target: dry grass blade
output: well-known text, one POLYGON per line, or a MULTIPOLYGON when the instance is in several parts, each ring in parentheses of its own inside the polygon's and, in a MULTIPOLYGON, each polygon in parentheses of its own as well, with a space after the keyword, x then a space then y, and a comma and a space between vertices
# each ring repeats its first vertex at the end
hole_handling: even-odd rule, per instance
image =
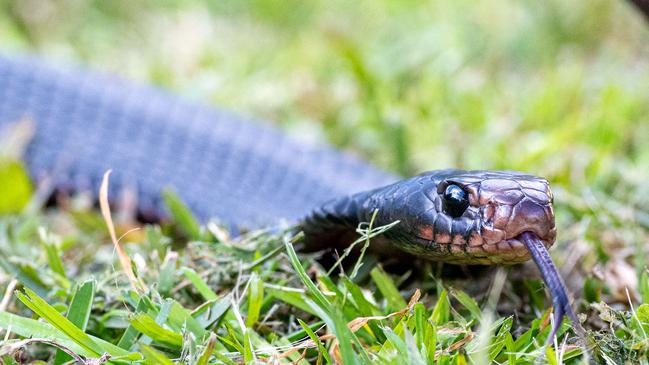
POLYGON ((108 229, 111 239, 111 240, 118 255, 122 269, 128 278, 131 285, 135 291, 139 292, 141 283, 139 283, 132 269, 131 260, 119 243, 118 239, 117 239, 114 226, 108 201, 108 187, 111 170, 108 170, 104 175, 102 181, 99 194, 99 199, 101 212, 108 229))

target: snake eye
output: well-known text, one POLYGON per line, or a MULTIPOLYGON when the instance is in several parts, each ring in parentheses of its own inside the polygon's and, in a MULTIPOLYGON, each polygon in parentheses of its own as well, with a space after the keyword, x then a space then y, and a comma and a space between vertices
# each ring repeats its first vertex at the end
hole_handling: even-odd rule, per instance
POLYGON ((448 185, 444 191, 443 200, 443 207, 447 214, 454 218, 460 217, 468 207, 469 203, 468 199, 467 194, 463 189, 456 185, 448 185))

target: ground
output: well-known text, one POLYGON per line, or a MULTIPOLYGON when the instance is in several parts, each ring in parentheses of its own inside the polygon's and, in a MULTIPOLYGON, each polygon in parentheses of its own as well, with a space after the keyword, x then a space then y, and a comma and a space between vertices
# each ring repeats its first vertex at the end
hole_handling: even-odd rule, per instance
MULTIPOLYGON (((649 362, 649 283, 646 258, 649 251, 649 102, 649 24, 624 1, 456 1, 283 1, 250 0, 233 3, 185 1, 0 1, 0 6, 0 49, 5 53, 34 51, 61 62, 75 62, 167 88, 176 93, 270 121, 307 143, 329 142, 386 169, 405 175, 440 167, 516 169, 547 177, 554 189, 559 239, 551 252, 576 300, 575 307, 589 333, 590 356, 605 364, 649 362)), ((63 357, 44 338, 91 359, 109 353, 115 363, 144 357, 146 363, 239 363, 273 358, 280 362, 404 363, 527 363, 537 361, 579 363, 586 361, 567 322, 555 347, 543 349, 550 304, 533 265, 479 273, 480 280, 457 280, 442 274, 445 269, 429 262, 416 272, 389 272, 371 262, 328 274, 311 255, 293 254, 293 233, 253 232, 233 240, 215 223, 199 226, 172 196, 175 224, 143 226, 115 214, 118 237, 138 225, 121 240, 135 271, 130 282, 111 243, 103 218, 81 195, 64 205, 45 210, 24 176, 20 165, 3 147, 0 168, 0 250, 0 285, 7 291, 0 303, 0 325, 7 337, 0 350, 6 364, 13 358, 63 363, 63 357), (33 336, 36 344, 17 341, 33 336)))

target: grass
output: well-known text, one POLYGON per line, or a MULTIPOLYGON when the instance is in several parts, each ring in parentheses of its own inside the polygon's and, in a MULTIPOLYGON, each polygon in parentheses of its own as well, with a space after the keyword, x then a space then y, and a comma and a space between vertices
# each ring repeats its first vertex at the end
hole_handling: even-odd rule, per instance
MULTIPOLYGON (((296 239, 288 232, 271 236, 264 234, 238 241, 220 241, 206 231, 202 241, 192 241, 180 252, 173 251, 170 238, 162 234, 157 226, 145 227, 145 238, 141 243, 125 245, 134 259, 139 279, 153 285, 147 290, 131 290, 127 276, 112 264, 114 253, 97 251, 97 245, 83 240, 69 248, 80 263, 87 254, 90 265, 98 265, 99 255, 107 255, 102 268, 95 267, 91 278, 79 282, 60 272, 44 252, 31 262, 6 263, 9 275, 51 279, 37 286, 19 285, 16 293, 8 292, 9 310, 0 316, 0 326, 13 336, 30 337, 37 343, 48 344, 52 341, 65 350, 93 359, 109 353, 111 362, 127 362, 143 358, 146 364, 166 361, 224 363, 279 360, 285 361, 332 363, 337 360, 346 363, 400 363, 406 356, 414 363, 438 362, 453 363, 478 359, 505 361, 534 360, 550 327, 538 318, 515 342, 511 330, 515 319, 511 316, 492 321, 484 329, 483 312, 477 302, 459 289, 449 290, 440 284, 436 289, 439 294, 421 299, 419 290, 412 293, 410 303, 406 303, 395 279, 378 267, 371 268, 368 279, 356 282, 345 274, 328 276, 313 258, 299 258, 292 247, 296 239), (478 343, 472 340, 482 332, 496 335, 478 343)), ((22 232, 25 238, 39 236, 37 224, 28 229, 29 219, 22 217, 6 223, 2 231, 14 241, 13 232, 22 232)), ((28 356, 46 358, 55 354, 41 347, 27 346, 28 356)), ((15 351, 20 340, 8 340, 2 347, 3 353, 15 351)), ((563 356, 568 359, 581 353, 578 348, 570 347, 563 356)), ((67 269, 86 271, 80 266, 67 269)))
MULTIPOLYGON (((603 363, 649 363, 649 276, 646 257, 649 252, 649 120, 649 26, 623 1, 533 2, 502 0, 479 4, 470 1, 282 2, 251 0, 234 3, 183 1, 56 2, 34 8, 33 2, 0 0, 0 43, 4 52, 35 51, 53 58, 82 63, 168 88, 181 94, 271 121, 308 143, 325 140, 404 176, 427 169, 450 167, 519 169, 547 177, 554 187, 559 236, 552 253, 577 300, 576 306, 596 347, 590 353, 603 363)), ((443 270, 430 262, 407 274, 385 271, 368 256, 359 267, 329 272, 310 255, 293 253, 294 233, 255 232, 232 239, 214 221, 200 226, 171 192, 164 195, 176 222, 134 230, 121 239, 136 277, 145 286, 132 288, 110 243, 104 220, 79 195, 64 209, 44 209, 14 155, 6 151, 1 143, 0 178, 0 286, 7 291, 0 303, 0 324, 6 337, 0 348, 5 364, 16 358, 62 364, 72 354, 95 358, 108 354, 113 363, 238 363, 276 359, 281 362, 358 363, 533 363, 542 356, 550 363, 582 363, 584 358, 567 323, 553 349, 541 349, 548 329, 548 302, 535 270, 528 265, 479 275, 482 280, 461 280, 439 275, 443 270)), ((132 221, 116 219, 116 238, 134 228, 132 221)))

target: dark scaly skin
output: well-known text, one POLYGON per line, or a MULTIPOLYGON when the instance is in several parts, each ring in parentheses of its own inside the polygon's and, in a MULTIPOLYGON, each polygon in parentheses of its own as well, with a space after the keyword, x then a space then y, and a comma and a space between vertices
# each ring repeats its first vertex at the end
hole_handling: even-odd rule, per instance
POLYGON ((348 243, 338 241, 350 238, 360 222, 369 222, 375 210, 379 210, 373 225, 380 226, 399 221, 399 223, 384 233, 382 238, 391 244, 417 256, 455 264, 515 264, 534 259, 553 298, 555 320, 549 339, 553 338, 566 314, 573 321, 579 333, 584 333, 570 304, 567 292, 547 250, 555 242, 556 232, 552 203, 554 198, 546 179, 513 171, 483 171, 441 170, 429 172, 377 189, 335 199, 314 210, 301 224, 308 245, 319 247, 348 243), (454 218, 446 212, 442 201, 445 188, 452 184, 461 187, 468 195, 469 205, 462 215, 454 218))
POLYGON ((422 257, 457 264, 517 264, 531 259, 530 253, 518 237, 524 231, 531 231, 542 240, 547 249, 555 242, 556 234, 552 204, 553 197, 547 181, 543 178, 511 171, 482 171, 440 170, 425 173, 381 188, 335 199, 314 210, 304 221, 302 226, 308 242, 320 246, 319 241, 329 240, 336 234, 355 230, 360 222, 369 222, 374 211, 378 209, 375 226, 385 225, 398 220, 398 224, 384 234, 385 238, 399 248, 422 257), (448 184, 458 185, 469 194, 469 206, 461 217, 453 218, 443 210, 441 195, 448 184))

